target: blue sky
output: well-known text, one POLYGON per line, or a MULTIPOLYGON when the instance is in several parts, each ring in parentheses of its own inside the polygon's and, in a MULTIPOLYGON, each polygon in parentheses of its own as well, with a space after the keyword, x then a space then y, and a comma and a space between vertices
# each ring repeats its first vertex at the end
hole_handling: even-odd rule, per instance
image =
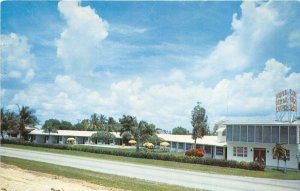
POLYGON ((180 125, 190 129, 190 113, 196 102, 200 101, 207 110, 210 126, 221 119, 275 119, 275 93, 284 89, 291 88, 300 93, 300 67, 299 63, 300 47, 300 2, 131 2, 95 2, 17 1, 3 1, 1 5, 1 42, 2 47, 1 58, 1 90, 2 106, 8 109, 16 109, 16 104, 27 105, 35 109, 41 123, 48 118, 55 118, 68 120, 74 123, 79 119, 87 118, 95 112, 119 118, 124 114, 130 114, 153 123, 158 127, 168 130, 180 125))

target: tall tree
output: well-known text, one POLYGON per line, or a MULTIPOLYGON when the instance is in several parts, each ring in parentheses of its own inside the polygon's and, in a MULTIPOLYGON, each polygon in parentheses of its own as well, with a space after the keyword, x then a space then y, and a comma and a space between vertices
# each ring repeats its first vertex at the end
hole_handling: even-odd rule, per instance
POLYGON ((181 135, 188 135, 189 133, 190 132, 186 129, 180 126, 176 127, 172 129, 172 134, 181 135))
POLYGON ((1 120, 0 122, 1 128, 1 135, 3 140, 4 138, 4 130, 6 133, 11 132, 15 132, 18 128, 18 120, 17 115, 13 112, 8 111, 4 111, 4 108, 1 108, 1 112, 0 116, 1 120))
MULTIPOLYGON (((285 148, 283 147, 283 143, 276 143, 275 147, 272 149, 272 153, 273 157, 277 159, 277 171, 279 168, 279 160, 281 160, 285 161, 285 168, 286 166, 286 159, 287 157, 286 152, 287 152, 285 148)), ((286 172, 286 167, 285 170, 286 172)))
POLYGON ((92 130, 94 130, 98 128, 99 126, 100 121, 99 120, 99 116, 95 113, 91 115, 90 120, 90 124, 92 128, 92 130))
POLYGON ((110 132, 119 130, 118 129, 118 125, 117 121, 115 121, 113 117, 109 117, 107 121, 107 130, 110 132))
POLYGON ((59 120, 55 119, 50 119, 46 120, 42 127, 42 128, 44 132, 49 134, 50 137, 50 133, 56 133, 59 128, 61 124, 59 120))
POLYGON ((99 120, 99 128, 103 130, 107 130, 107 119, 105 115, 101 114, 100 113, 99 120))
POLYGON ((81 122, 81 126, 85 128, 83 129, 89 131, 93 130, 93 128, 92 124, 91 124, 89 119, 83 119, 81 122))
POLYGON ((208 133, 207 118, 208 118, 206 114, 206 110, 202 107, 200 106, 200 102, 197 102, 197 104, 193 109, 191 115, 192 113, 192 118, 191 123, 193 127, 192 134, 192 139, 194 139, 195 145, 195 149, 196 147, 196 142, 198 138, 201 138, 208 133))
POLYGON ((60 123, 59 129, 62 130, 69 130, 73 129, 73 127, 72 123, 68 121, 62 120, 60 123))
POLYGON ((27 106, 22 106, 21 108, 18 106, 19 111, 18 116, 19 135, 21 137, 23 137, 23 133, 25 132, 25 127, 28 126, 35 126, 38 122, 38 120, 34 113, 35 113, 35 111, 31 109, 27 106))

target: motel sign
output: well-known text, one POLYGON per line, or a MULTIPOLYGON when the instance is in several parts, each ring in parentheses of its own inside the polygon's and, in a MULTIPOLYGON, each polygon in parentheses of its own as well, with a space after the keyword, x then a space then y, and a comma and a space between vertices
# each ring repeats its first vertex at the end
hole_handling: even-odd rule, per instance
POLYGON ((297 110, 297 94, 294 90, 290 89, 276 93, 276 117, 278 121, 287 121, 291 122, 296 118, 297 110))

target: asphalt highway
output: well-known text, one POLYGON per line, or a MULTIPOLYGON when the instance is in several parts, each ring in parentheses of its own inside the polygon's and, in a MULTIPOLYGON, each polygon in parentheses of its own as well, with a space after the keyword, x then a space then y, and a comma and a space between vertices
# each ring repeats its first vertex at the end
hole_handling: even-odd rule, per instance
POLYGON ((59 154, 26 150, 0 147, 0 155, 25 159, 72 167, 104 173, 112 174, 140 179, 157 182, 194 188, 198 188, 202 189, 219 191, 267 191, 265 190, 274 191, 300 191, 300 180, 279 180, 247 177, 233 176, 199 172, 184 170, 180 170, 153 166, 111 161, 90 158, 59 154))

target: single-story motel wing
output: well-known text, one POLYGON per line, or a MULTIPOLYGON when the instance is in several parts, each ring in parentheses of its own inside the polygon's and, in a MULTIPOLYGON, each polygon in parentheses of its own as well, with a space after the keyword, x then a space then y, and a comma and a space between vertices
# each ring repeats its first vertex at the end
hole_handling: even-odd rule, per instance
MULTIPOLYGON (((300 145, 299 141, 300 137, 299 133, 300 129, 300 122, 299 120, 292 123, 273 121, 266 122, 258 121, 224 121, 217 123, 218 127, 217 136, 205 136, 201 139, 197 139, 196 147, 205 149, 206 153, 204 158, 210 158, 230 160, 251 162, 254 161, 265 164, 269 167, 273 167, 277 166, 277 159, 272 157, 272 150, 276 143, 284 143, 284 146, 287 150, 287 156, 286 167, 292 169, 300 169, 300 145)), ((58 130, 57 133, 46 133, 39 129, 35 129, 29 133, 31 137, 30 141, 36 143, 59 144, 66 144, 68 138, 73 137, 77 144, 93 144, 90 137, 97 131, 84 131, 62 130, 58 130)), ((194 148, 194 141, 190 135, 157 134, 159 137, 170 143, 170 152, 184 152, 187 150, 194 148)), ((112 132, 117 138, 110 144, 117 145, 122 145, 122 139, 119 133, 112 132)), ((284 162, 280 159, 280 166, 284 167, 284 162)))

